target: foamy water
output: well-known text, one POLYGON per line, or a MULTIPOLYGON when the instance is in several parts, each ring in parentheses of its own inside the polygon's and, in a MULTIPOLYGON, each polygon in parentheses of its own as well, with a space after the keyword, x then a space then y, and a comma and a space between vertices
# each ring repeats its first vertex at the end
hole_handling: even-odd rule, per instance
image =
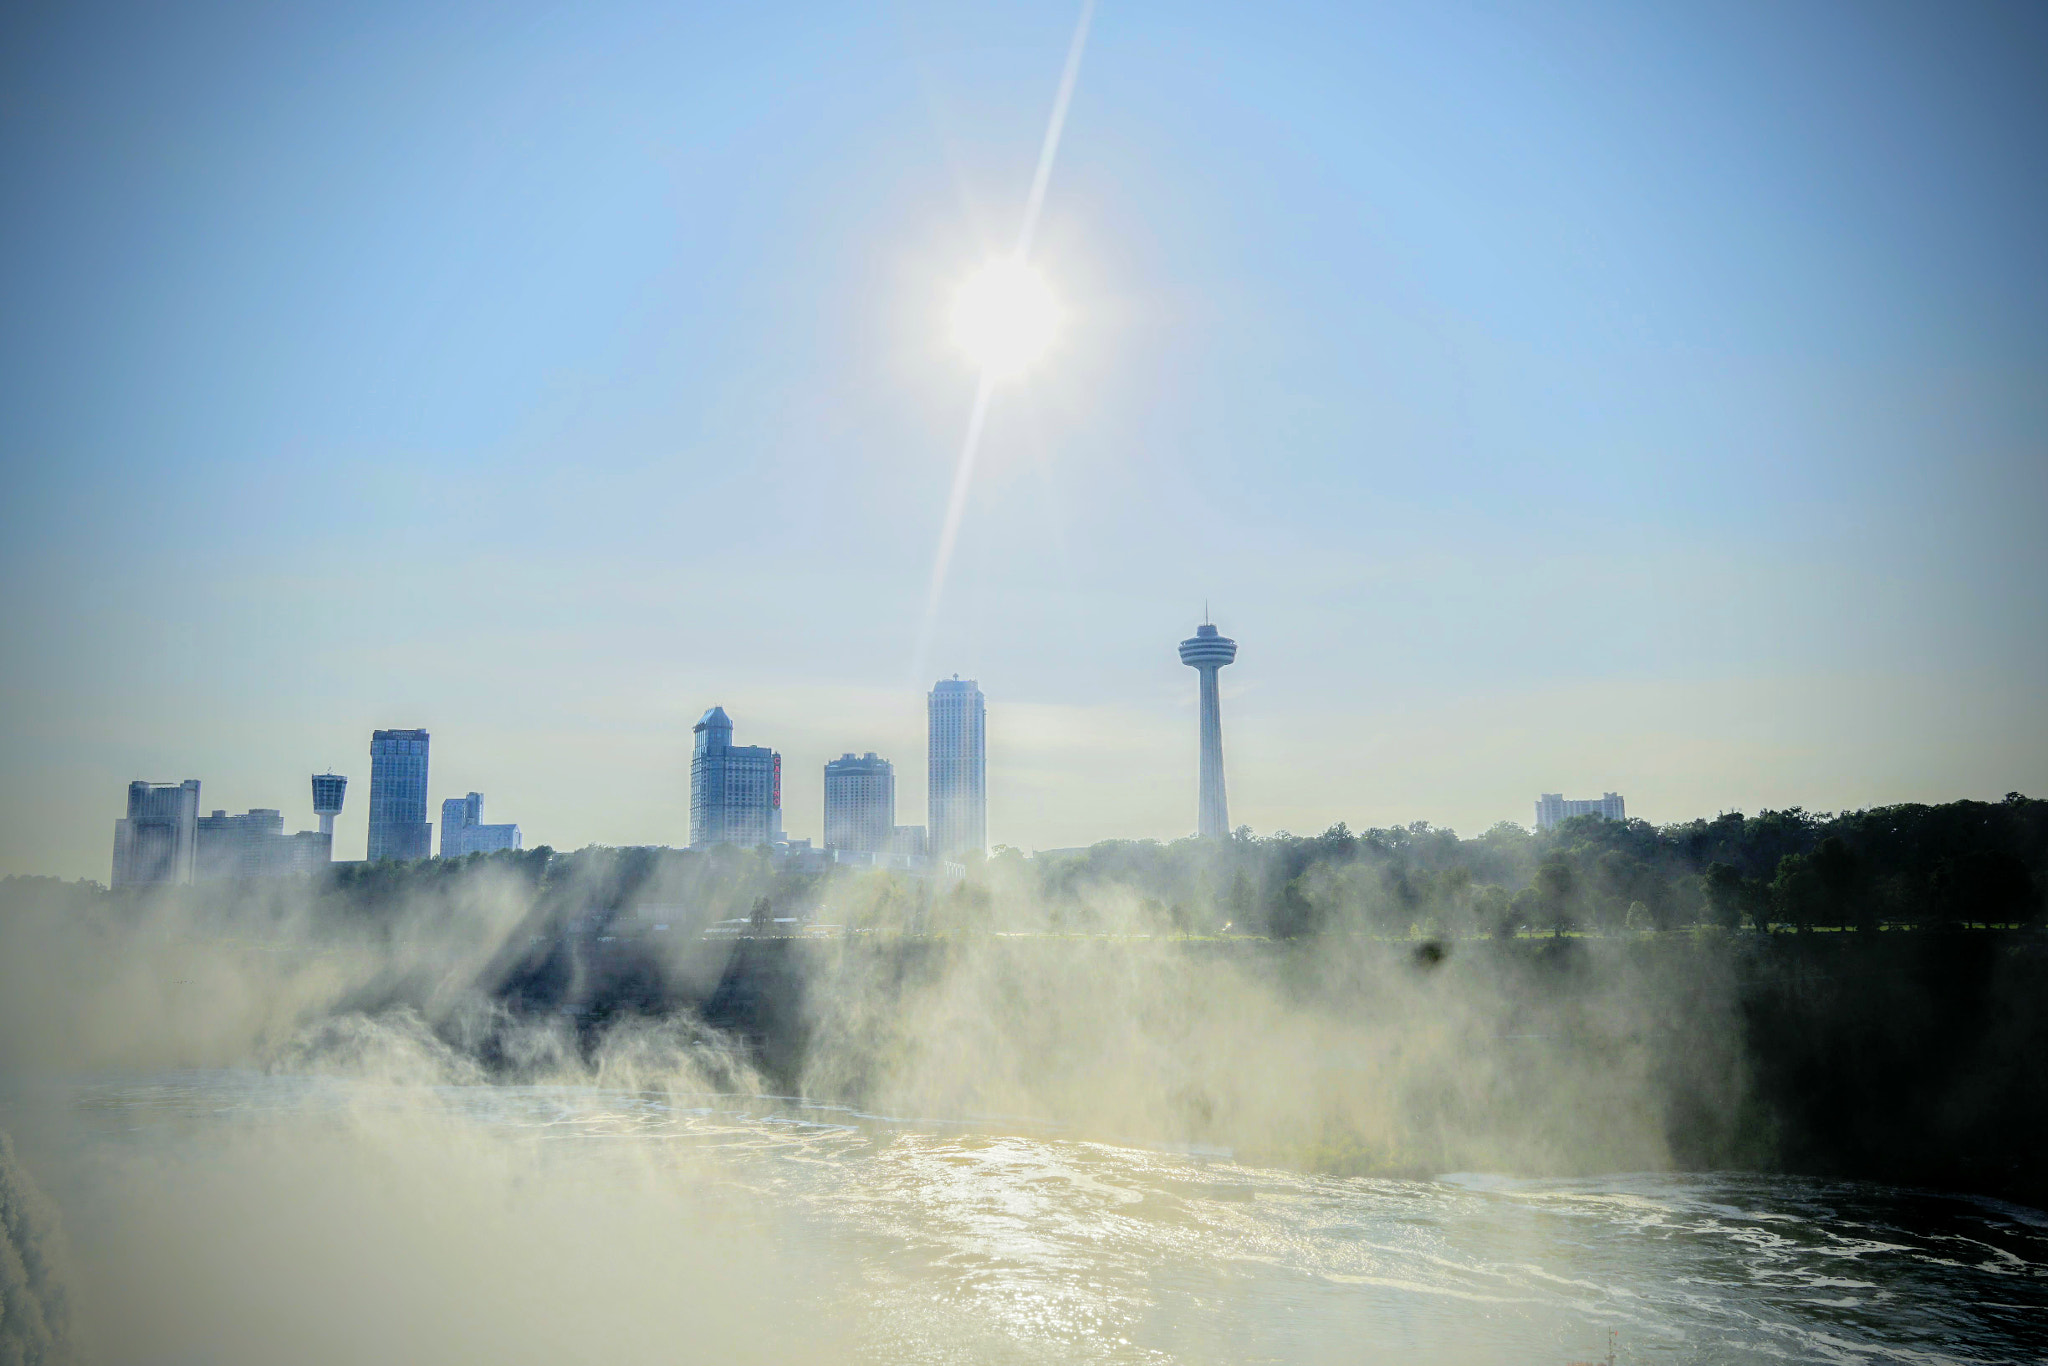
POLYGON ((243 1073, 183 1074, 38 1088, 41 1142, 25 1146, 63 1212, 78 1266, 80 1318, 103 1320, 102 1357, 152 1361, 363 1360, 417 1346, 417 1360, 859 1360, 901 1362, 1562 1362, 1615 1355, 1622 1362, 2022 1362, 2048 1355, 2048 1218, 1994 1202, 1791 1178, 1641 1175, 1562 1181, 1461 1174, 1421 1181, 1322 1178, 1048 1131, 1018 1121, 891 1118, 794 1103, 546 1088, 377 1086, 243 1073))

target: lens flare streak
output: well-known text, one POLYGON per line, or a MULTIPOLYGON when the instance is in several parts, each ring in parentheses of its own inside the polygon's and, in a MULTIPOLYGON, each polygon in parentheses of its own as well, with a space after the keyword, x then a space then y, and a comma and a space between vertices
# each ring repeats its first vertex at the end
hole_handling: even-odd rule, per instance
MULTIPOLYGON (((922 686, 939 607, 954 552, 999 366, 990 362, 993 358, 987 351, 976 357, 982 369, 958 463, 929 581, 926 605, 912 667, 912 685, 922 686)), ((1093 19, 1094 0, 1084 1, 1069 47, 1029 193, 1011 269, 1026 270, 1093 19)))
POLYGON ((979 381, 953 483, 928 586, 927 599, 912 670, 913 685, 921 686, 928 658, 947 572, 961 522, 994 385, 994 373, 985 370, 979 381))

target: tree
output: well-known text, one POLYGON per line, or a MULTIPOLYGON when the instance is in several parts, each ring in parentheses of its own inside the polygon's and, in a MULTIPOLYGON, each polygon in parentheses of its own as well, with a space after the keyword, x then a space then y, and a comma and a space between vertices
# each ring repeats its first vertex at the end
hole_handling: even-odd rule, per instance
POLYGON ((1424 899, 1416 888, 1408 870, 1400 864, 1381 867, 1374 888, 1368 894, 1367 915, 1374 932, 1390 938, 1406 938, 1418 918, 1418 911, 1424 899))
POLYGON ((1802 854, 1788 854, 1781 857, 1771 888, 1775 917, 1782 923, 1789 924, 1802 932, 1811 931, 1824 899, 1822 880, 1811 866, 1809 856, 1802 854))
POLYGON ((1706 901, 1712 921, 1732 933, 1740 929, 1750 897, 1740 872, 1732 865, 1720 861, 1709 865, 1701 880, 1706 901))
POLYGON ((1505 888, 1498 885, 1489 885, 1479 889, 1472 903, 1472 915, 1478 932, 1504 938, 1511 937, 1513 933, 1513 921, 1511 917, 1511 898, 1505 888))
POLYGON ((1825 922, 1837 925, 1856 924, 1859 929, 1871 931, 1877 928, 1868 897, 1863 895, 1865 878, 1860 860, 1837 835, 1829 835, 1818 844, 1807 862, 1815 879, 1818 911, 1825 922))
MULTIPOLYGON (((1240 934, 1250 934, 1258 932, 1254 924, 1255 896, 1251 881, 1245 871, 1241 868, 1235 872, 1226 904, 1226 927, 1234 929, 1240 934)), ((1244 833, 1248 837, 1248 828, 1244 828, 1244 833)))
POLYGON ((1610 930, 1628 924, 1627 912, 1630 907, 1640 903, 1634 894, 1647 869, 1619 849, 1608 849, 1595 862, 1593 879, 1596 890, 1594 909, 1595 917, 1602 930, 1610 930))
POLYGON ((1459 863, 1437 875, 1429 918, 1434 927, 1432 933, 1460 933, 1468 917, 1473 893, 1473 877, 1469 868, 1459 863))
POLYGON ((1543 922, 1551 928, 1554 936, 1560 936, 1573 926, 1573 906, 1577 890, 1577 879, 1570 864, 1564 855, 1554 852, 1539 866, 1534 883, 1542 913, 1543 922))
POLYGON ((1288 878, 1282 889, 1278 904, 1272 917, 1271 932, 1274 937, 1286 939, 1309 937, 1320 931, 1322 918, 1308 894, 1306 874, 1288 878))
POLYGON ((1508 916, 1502 923, 1502 929, 1495 931, 1501 938, 1513 938, 1521 928, 1535 926, 1541 923, 1545 914, 1542 895, 1534 886, 1523 888, 1513 897, 1508 916))
POLYGON ((2030 918, 2039 907, 2032 878, 2024 863, 2008 852, 1981 850, 1970 851, 1944 865, 1937 892, 1946 920, 1999 923, 2030 918))

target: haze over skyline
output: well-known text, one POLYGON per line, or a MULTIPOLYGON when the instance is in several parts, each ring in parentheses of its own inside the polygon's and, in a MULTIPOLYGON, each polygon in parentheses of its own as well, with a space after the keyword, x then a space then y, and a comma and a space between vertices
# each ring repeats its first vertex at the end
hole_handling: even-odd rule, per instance
POLYGON ((336 853, 362 853, 372 728, 422 726, 434 735, 431 799, 479 790, 537 845, 687 843, 690 724, 714 703, 784 759, 788 831, 818 837, 823 762, 870 749, 897 764, 899 812, 924 811, 924 689, 958 671, 988 694, 989 839, 1030 849, 1193 831, 1196 682, 1174 654, 1207 600, 1242 651, 1222 682, 1231 819, 1263 831, 1430 821, 1474 834, 1549 792, 1621 792, 1650 821, 1795 804, 1824 809, 2048 789, 2048 90, 2048 19, 2038 7, 1742 6, 1679 14, 1615 6, 1172 7, 1111 1, 1098 8, 1034 250, 1066 321, 1043 365, 996 395, 923 678, 911 676, 931 563, 975 380, 946 335, 951 292, 1014 237, 1078 6, 678 12, 654 6, 70 7, 10 18, 0 53, 0 318, 0 562, 11 590, 0 610, 0 870, 102 878, 125 783, 201 778, 203 808, 275 807, 309 829, 308 773, 350 775, 336 853))

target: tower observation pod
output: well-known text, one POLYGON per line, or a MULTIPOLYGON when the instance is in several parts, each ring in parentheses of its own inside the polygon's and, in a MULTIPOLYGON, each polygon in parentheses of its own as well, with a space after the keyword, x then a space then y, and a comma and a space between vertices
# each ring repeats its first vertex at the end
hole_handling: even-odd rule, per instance
POLYGON ((1234 661, 1237 647, 1235 641, 1221 636, 1214 625, 1206 622, 1199 626, 1196 635, 1179 643, 1179 654, 1183 663, 1198 670, 1200 678, 1200 749, 1198 835, 1203 838, 1227 836, 1230 830, 1225 789, 1220 720, 1218 670, 1234 661))
POLYGON ((319 820, 319 829, 321 834, 332 837, 335 818, 342 809, 347 780, 345 776, 329 774, 312 775, 311 781, 314 810, 319 820))

